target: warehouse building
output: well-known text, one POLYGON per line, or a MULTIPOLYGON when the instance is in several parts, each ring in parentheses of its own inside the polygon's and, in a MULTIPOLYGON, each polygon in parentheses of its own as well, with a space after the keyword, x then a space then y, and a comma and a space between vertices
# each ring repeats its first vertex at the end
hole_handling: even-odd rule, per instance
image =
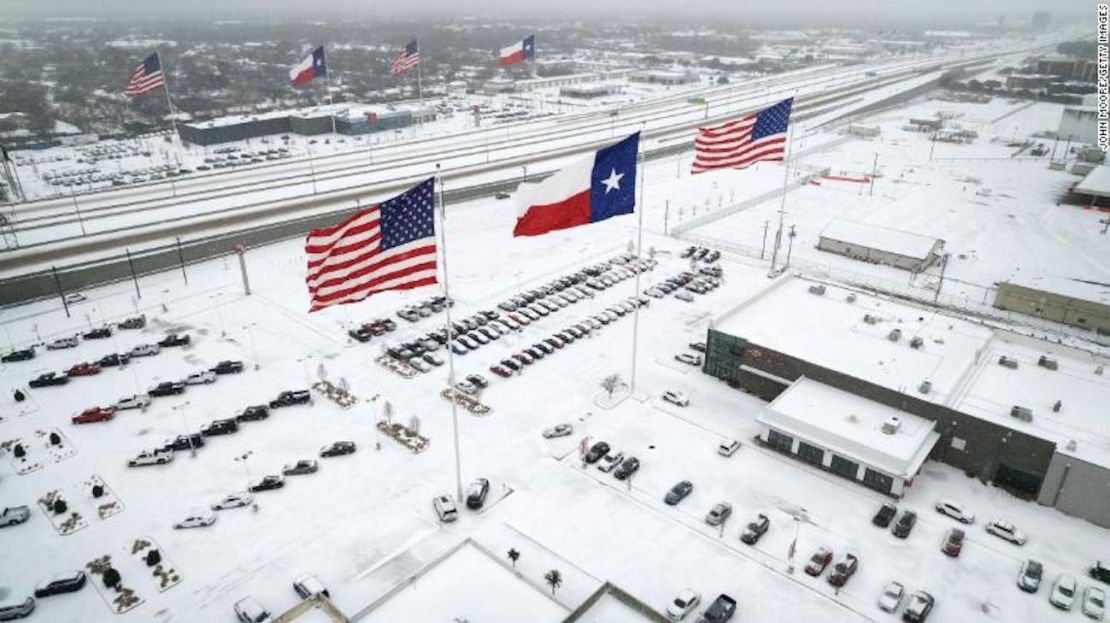
POLYGON ((1097 145, 1097 107, 1092 103, 1088 105, 1086 97, 1083 105, 1071 106, 1066 106, 1063 111, 1056 135, 1059 139, 1091 145, 1097 145))
POLYGON ((944 241, 933 237, 844 220, 834 220, 820 233, 817 249, 871 263, 887 265, 915 272, 924 271, 943 258, 944 241))
POLYGON ((995 308, 1021 313, 1061 323, 1093 330, 1100 334, 1110 335, 1110 285, 1057 277, 1042 276, 1017 278, 997 284, 993 304, 995 308))
MULTIPOLYGON (((841 462, 834 470, 832 455, 863 466, 869 462, 860 446, 834 448, 848 436, 844 413, 859 410, 858 420, 870 427, 885 412, 916 423, 906 415, 932 422, 935 435, 927 456, 1021 496, 1110 527, 1110 435, 1104 423, 1103 405, 1110 404, 1110 379, 1103 375, 1104 362, 1096 355, 995 329, 920 307, 797 278, 784 277, 713 323, 708 332, 704 372, 771 402, 767 412, 802 378, 867 400, 883 407, 868 407, 862 402, 827 408, 818 403, 806 417, 809 427, 794 426, 790 435, 787 422, 763 415, 761 438, 774 448, 770 429, 792 437, 790 454, 812 463, 819 457, 822 469, 851 473, 851 466, 841 462), (816 449, 802 450, 801 441, 816 449)), ((908 450, 900 455, 906 464, 887 463, 887 477, 898 471, 912 479, 908 450)), ((855 480, 881 491, 885 487, 875 475, 864 481, 857 468, 855 480)), ((790 416, 804 409, 787 401, 790 416)), ((888 493, 895 496, 899 489, 892 477, 888 493)))
POLYGON ((435 120, 436 112, 435 108, 415 105, 403 106, 373 106, 353 104, 336 105, 244 115, 238 115, 178 125, 178 133, 183 141, 199 145, 211 145, 281 134, 295 134, 309 136, 331 133, 334 125, 335 131, 340 134, 350 135, 397 129, 435 120))

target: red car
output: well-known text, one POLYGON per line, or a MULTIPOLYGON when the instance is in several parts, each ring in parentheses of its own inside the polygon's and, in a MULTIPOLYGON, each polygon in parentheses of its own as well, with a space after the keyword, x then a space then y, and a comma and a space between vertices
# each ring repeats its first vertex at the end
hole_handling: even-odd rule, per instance
POLYGON ((76 376, 84 376, 98 374, 101 372, 101 367, 96 364, 85 362, 73 366, 66 372, 67 376, 73 377, 76 376))
POLYGON ((830 549, 822 547, 816 552, 813 555, 805 568, 805 572, 810 575, 816 577, 820 575, 832 560, 833 553, 830 549))
POLYGON ((490 371, 497 375, 502 377, 507 378, 511 377, 511 372, 503 366, 499 365, 494 365, 490 367, 490 371))
POLYGON ((533 358, 525 353, 521 352, 512 355, 512 357, 523 364, 528 365, 532 364, 535 360, 533 358))
POLYGON ((75 424, 90 423, 110 420, 114 418, 115 409, 110 407, 105 408, 99 407, 93 407, 72 418, 72 422, 75 424))
POLYGON ((965 536, 964 531, 958 528, 951 528, 946 535, 945 539, 942 546, 942 552, 947 555, 954 558, 960 555, 965 536))
POLYGON ((564 345, 562 341, 552 337, 551 338, 547 338, 543 341, 548 344, 555 348, 559 349, 563 348, 564 345))

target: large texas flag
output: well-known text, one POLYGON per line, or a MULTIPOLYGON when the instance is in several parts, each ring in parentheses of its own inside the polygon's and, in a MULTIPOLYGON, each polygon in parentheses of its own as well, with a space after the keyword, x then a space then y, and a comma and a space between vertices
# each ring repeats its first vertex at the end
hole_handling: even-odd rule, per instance
POLYGON ((535 56, 535 35, 530 35, 521 41, 509 46, 505 47, 500 50, 499 61, 500 66, 511 66, 525 61, 534 60, 535 56))
POLYGON ((513 232, 513 236, 533 236, 601 221, 616 216, 633 213, 635 207, 636 173, 638 146, 641 135, 637 132, 617 143, 599 150, 592 155, 568 166, 541 183, 526 186, 519 192, 517 221, 513 232))
POLYGON ((290 69, 290 78, 292 86, 299 87, 311 82, 311 80, 317 77, 326 76, 327 72, 325 58, 324 46, 320 46, 298 64, 290 69))

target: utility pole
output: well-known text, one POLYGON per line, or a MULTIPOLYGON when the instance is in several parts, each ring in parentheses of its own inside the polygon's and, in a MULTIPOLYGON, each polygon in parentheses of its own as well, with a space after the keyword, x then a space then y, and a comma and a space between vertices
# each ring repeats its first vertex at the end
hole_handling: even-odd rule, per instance
POLYGON ((788 251, 784 268, 790 266, 790 260, 792 252, 792 247, 793 241, 796 235, 795 230, 795 225, 792 224, 790 227, 790 231, 788 235, 788 251))
POLYGON ((181 242, 180 237, 176 237, 176 244, 178 252, 179 257, 179 261, 185 284, 188 285, 188 281, 183 254, 181 242))
POLYGON ((937 289, 936 288, 934 299, 934 303, 937 303, 944 281, 946 269, 950 255, 949 253, 946 253, 943 261, 940 278, 937 289))
POLYGON ((241 270, 241 274, 245 293, 248 297, 251 294, 248 275, 245 260, 245 247, 241 244, 237 244, 234 251, 237 253, 241 270))
POLYGON ((70 313, 63 289, 55 266, 51 267, 59 295, 62 300, 64 308, 67 318, 70 318, 70 313))
POLYGON ((668 235, 669 229, 669 199, 665 201, 664 229, 664 236, 668 235))
POLYGON ((765 252, 766 246, 767 236, 769 225, 769 220, 765 220, 760 259, 763 260, 765 256, 765 252))
POLYGON ((130 253, 129 248, 125 248, 125 251, 131 274, 136 292, 137 298, 141 300, 141 294, 133 261, 130 253))
POLYGON ((877 171, 878 153, 876 152, 874 157, 872 173, 870 177, 869 184, 869 196, 873 196, 874 181, 877 171))

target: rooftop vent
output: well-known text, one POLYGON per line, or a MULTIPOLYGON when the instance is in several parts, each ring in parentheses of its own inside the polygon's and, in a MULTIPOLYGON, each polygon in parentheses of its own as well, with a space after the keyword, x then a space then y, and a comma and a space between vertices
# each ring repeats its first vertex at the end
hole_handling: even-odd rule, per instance
POLYGON ((902 419, 896 415, 892 415, 882 424, 881 431, 886 434, 891 435, 895 434, 899 431, 902 424, 902 419))
POLYGON ((1038 365, 1047 369, 1052 370, 1058 370, 1058 364, 1056 360, 1042 355, 1038 361, 1038 365))
POLYGON ((1010 357, 1004 356, 1000 356, 998 363, 1000 365, 1012 369, 1018 369, 1018 364, 1017 360, 1010 357))
POLYGON ((1077 448, 1077 441, 1075 440, 1069 440, 1066 445, 1066 449, 1069 451, 1074 452, 1077 448))
POLYGON ((900 329, 896 328, 891 330, 887 337, 890 341, 894 342, 898 342, 900 340, 902 333, 900 329))
POLYGON ((918 388, 920 393, 925 394, 929 394, 931 390, 932 384, 931 386, 931 381, 926 380, 921 383, 918 388))
POLYGON ((869 314, 866 314, 863 319, 864 323, 871 325, 877 324, 879 322, 879 318, 876 317, 869 314))
POLYGON ((815 295, 822 296, 826 293, 826 289, 824 285, 815 284, 808 287, 808 292, 815 295))
POLYGON ((923 344, 923 339, 918 336, 914 336, 910 342, 910 346, 915 349, 920 349, 923 344))
POLYGON ((1011 409, 1010 414, 1011 416, 1022 420, 1028 422, 1032 420, 1033 416, 1031 409, 1022 406, 1014 405, 1011 409))
POLYGON ((855 293, 849 293, 846 297, 846 301, 849 303, 854 303, 857 299, 857 297, 855 293))
POLYGON ((1101 364, 1096 367, 1095 372, 1096 375, 1103 375, 1104 370, 1104 366, 1101 364))

